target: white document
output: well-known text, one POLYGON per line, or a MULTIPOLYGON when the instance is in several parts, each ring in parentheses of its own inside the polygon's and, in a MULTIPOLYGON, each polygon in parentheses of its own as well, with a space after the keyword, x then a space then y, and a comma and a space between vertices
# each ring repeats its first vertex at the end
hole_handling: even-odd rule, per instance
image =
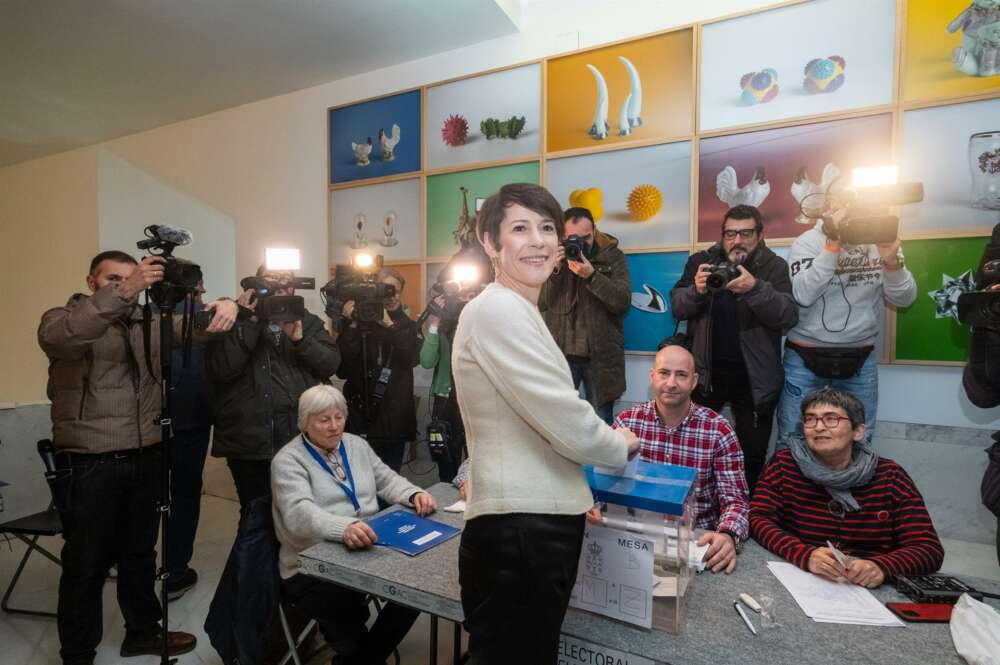
POLYGON ((653 541, 627 532, 587 524, 576 581, 570 600, 570 606, 590 611, 625 622, 650 628, 652 624, 652 613, 654 548, 653 541))
POLYGON ((443 508, 444 512, 461 513, 466 510, 466 502, 461 499, 450 505, 443 508))
POLYGON ((860 586, 848 583, 837 583, 804 571, 790 563, 772 561, 767 564, 768 568, 789 592, 806 615, 819 622, 905 627, 905 624, 894 615, 866 589, 860 586))

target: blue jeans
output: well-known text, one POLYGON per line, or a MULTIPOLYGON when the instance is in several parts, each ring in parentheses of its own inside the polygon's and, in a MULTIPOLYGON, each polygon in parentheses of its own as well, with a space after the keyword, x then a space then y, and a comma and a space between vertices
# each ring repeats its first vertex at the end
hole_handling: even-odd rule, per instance
POLYGON ((171 443, 171 506, 167 558, 167 565, 171 575, 178 576, 185 572, 193 556, 193 546, 199 521, 203 471, 210 437, 210 428, 175 431, 171 443))
POLYGON ((597 387, 592 377, 591 366, 589 362, 579 362, 567 359, 570 368, 574 384, 574 388, 579 389, 582 382, 588 400, 594 408, 598 416, 605 422, 610 425, 613 423, 613 414, 614 400, 600 405, 595 404, 597 387))
POLYGON ((783 390, 777 412, 778 436, 777 449, 788 448, 784 440, 791 435, 803 436, 800 406, 803 397, 812 390, 828 386, 848 392, 861 401, 865 410, 866 439, 870 440, 874 432, 876 420, 878 396, 878 381, 877 350, 872 351, 857 374, 847 379, 826 379, 815 375, 806 367, 800 355, 792 349, 786 348, 783 359, 783 365, 785 378, 783 390))

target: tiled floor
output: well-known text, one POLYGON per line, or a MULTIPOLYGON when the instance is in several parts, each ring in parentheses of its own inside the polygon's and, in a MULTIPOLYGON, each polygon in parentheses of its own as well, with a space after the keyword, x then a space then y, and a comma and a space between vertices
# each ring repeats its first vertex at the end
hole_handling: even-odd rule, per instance
MULTIPOLYGON (((170 624, 172 628, 195 632, 199 641, 196 651, 180 658, 179 665, 199 663, 218 665, 221 661, 202 630, 204 619, 234 536, 238 514, 238 505, 231 500, 205 495, 202 504, 202 515, 192 566, 198 570, 201 578, 197 586, 182 598, 170 604, 170 624)), ((55 620, 18 616, 0 613, 0 665, 60 665, 55 620)), ((12 600, 13 604, 41 609, 55 609, 58 571, 54 565, 41 557, 33 555, 12 600)), ((1000 579, 994 546, 946 539, 945 571, 995 579, 1000 579)), ((122 662, 117 651, 124 633, 115 595, 114 582, 108 582, 104 594, 104 638, 96 661, 100 665, 122 662)), ((403 663, 414 664, 428 662, 428 618, 423 615, 399 649, 403 663)), ((17 540, 10 545, 0 544, 0 585, 6 586, 23 551, 23 546, 17 540)), ((450 662, 452 624, 442 621, 439 627, 439 663, 450 662)), ((429 472, 425 477, 413 472, 432 470, 423 459, 410 466, 410 477, 424 485, 434 481, 429 472)), ((155 665, 160 659, 151 656, 130 659, 126 662, 136 665, 155 665)), ((329 662, 327 652, 312 659, 312 665, 329 662)), ((62 540, 49 539, 46 545, 57 553, 62 540)))

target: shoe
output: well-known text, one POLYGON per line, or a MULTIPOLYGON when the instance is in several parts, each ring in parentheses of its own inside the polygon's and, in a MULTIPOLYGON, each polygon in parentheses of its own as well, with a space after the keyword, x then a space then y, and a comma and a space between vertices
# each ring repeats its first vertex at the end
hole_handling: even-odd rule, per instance
POLYGON ((167 598, 169 602, 180 598, 197 583, 198 576, 196 571, 189 567, 182 573, 177 575, 171 575, 166 579, 167 598))
MULTIPOLYGON (((157 628, 156 632, 147 636, 136 638, 130 638, 127 634, 121 647, 120 656, 124 658, 145 655, 160 655, 162 646, 162 634, 161 629, 157 628)), ((189 633, 177 631, 169 631, 167 637, 168 656, 176 656, 185 654, 195 649, 197 642, 196 637, 189 633)))

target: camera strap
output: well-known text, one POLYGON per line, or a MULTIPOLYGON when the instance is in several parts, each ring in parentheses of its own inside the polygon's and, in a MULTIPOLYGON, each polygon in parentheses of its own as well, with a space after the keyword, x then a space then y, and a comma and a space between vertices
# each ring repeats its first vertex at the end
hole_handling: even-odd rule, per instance
POLYGON ((308 440, 304 433, 302 436, 304 446, 308 452, 327 473, 332 477, 335 482, 344 492, 353 505, 356 515, 361 515, 360 504, 356 492, 356 487, 343 440, 340 441, 339 448, 339 453, 343 461, 343 465, 347 478, 347 484, 338 477, 319 453, 308 440))
POLYGON ((149 296, 147 291, 147 297, 142 309, 142 320, 143 340, 144 356, 148 372, 153 379, 157 381, 157 376, 153 369, 151 354, 151 308, 149 302, 149 296))

